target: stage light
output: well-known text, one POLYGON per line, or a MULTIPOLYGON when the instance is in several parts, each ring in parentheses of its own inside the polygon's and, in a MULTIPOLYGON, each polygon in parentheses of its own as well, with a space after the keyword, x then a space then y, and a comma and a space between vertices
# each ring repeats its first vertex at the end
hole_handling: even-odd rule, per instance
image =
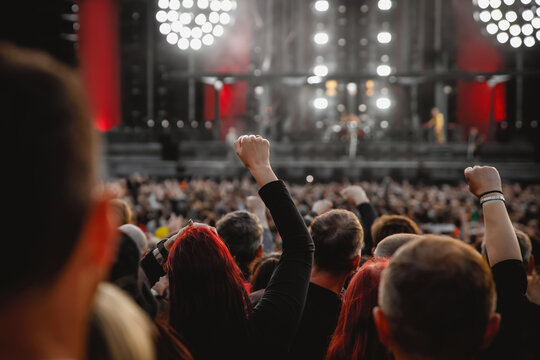
POLYGON ((311 76, 307 78, 307 83, 310 84, 317 84, 322 82, 322 78, 318 76, 311 76))
POLYGON ((314 179, 315 178, 311 175, 307 175, 306 178, 306 182, 309 183, 313 183, 314 179))
POLYGON ((183 128, 184 126, 184 122, 182 120, 178 120, 177 123, 176 122, 178 128, 183 128))
POLYGON ((377 38, 378 42, 384 44, 391 42, 392 38, 392 34, 389 32, 383 31, 385 32, 382 32, 378 33, 377 38))
POLYGON ((233 23, 233 12, 237 6, 236 0, 167 0, 158 0, 158 5, 159 9, 156 13, 156 19, 159 23, 159 32, 165 36, 168 43, 177 45, 180 50, 200 50, 203 46, 209 46, 213 45, 215 41, 215 37, 223 36, 225 32, 224 26, 233 23))
POLYGON ((349 95, 354 96, 357 94, 357 89, 358 91, 357 84, 352 82, 346 85, 346 88, 349 94, 349 95))
POLYGON ((317 98, 313 101, 313 105, 316 109, 321 110, 323 110, 327 108, 328 106, 328 101, 326 98, 320 97, 318 98, 317 98))
POLYGON ((314 3, 314 8, 316 11, 323 12, 327 11, 329 8, 329 2, 325 0, 319 0, 314 3))
POLYGON ((472 0, 473 4, 479 9, 474 12, 474 19, 478 22, 483 23, 488 34, 494 36, 500 44, 504 44, 508 43, 514 48, 519 48, 523 46, 528 48, 533 47, 537 44, 539 35, 535 33, 535 29, 540 29, 540 0, 476 0, 472 0))
POLYGON ((380 123, 381 128, 385 129, 388 128, 389 124, 388 121, 384 120, 380 123))
POLYGON ((389 76, 391 73, 391 67, 387 65, 379 65, 376 70, 378 75, 381 76, 389 76))
POLYGON ((381 10, 386 11, 391 9, 392 7, 392 1, 390 0, 379 0, 378 3, 378 8, 381 10))
POLYGON ((328 67, 325 65, 316 65, 313 70, 313 73, 317 76, 323 77, 327 75, 328 75, 328 67))
POLYGON ((391 106, 391 101, 389 98, 385 97, 381 97, 376 100, 376 105, 378 109, 385 110, 389 109, 391 106))
POLYGON ((512 37, 510 41, 511 46, 515 48, 519 48, 522 44, 522 41, 520 37, 512 37))
POLYGON ((163 121, 162 119, 161 126, 164 128, 168 128, 169 126, 169 121, 165 119, 163 121))
POLYGON ((491 23, 486 26, 486 28, 487 32, 492 35, 496 34, 498 31, 498 26, 496 24, 492 23, 491 23))
POLYGON ((171 44, 177 44, 179 38, 177 33, 172 32, 168 34, 166 38, 167 42, 171 44))
POLYGON ((315 34, 313 38, 315 43, 319 45, 323 45, 328 43, 329 39, 329 37, 327 33, 323 32, 319 32, 315 34))
POLYGON ((166 35, 170 33, 171 31, 171 25, 167 23, 164 23, 160 25, 159 30, 161 34, 166 35))

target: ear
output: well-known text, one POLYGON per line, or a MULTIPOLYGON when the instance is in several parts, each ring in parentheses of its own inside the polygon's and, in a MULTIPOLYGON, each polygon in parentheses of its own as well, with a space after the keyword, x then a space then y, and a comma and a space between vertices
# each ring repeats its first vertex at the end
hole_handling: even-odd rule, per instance
POLYGON ((81 241, 84 242, 86 250, 88 253, 88 261, 94 265, 108 269, 113 263, 116 256, 118 236, 118 228, 119 220, 110 203, 111 197, 106 195, 101 195, 94 198, 90 211, 86 219, 86 223, 81 234, 81 241))
POLYGON ((390 333, 387 320, 382 310, 379 306, 375 306, 372 313, 373 314, 374 322, 379 336, 379 340, 386 346, 390 348, 391 340, 390 333))
POLYGON ((497 313, 493 313, 488 321, 488 324, 485 332, 483 341, 481 347, 482 349, 486 348, 491 345, 491 344, 495 338, 499 331, 501 319, 501 315, 497 313))
POLYGON ((258 258, 262 257, 263 251, 263 245, 259 245, 256 256, 256 258, 258 258))

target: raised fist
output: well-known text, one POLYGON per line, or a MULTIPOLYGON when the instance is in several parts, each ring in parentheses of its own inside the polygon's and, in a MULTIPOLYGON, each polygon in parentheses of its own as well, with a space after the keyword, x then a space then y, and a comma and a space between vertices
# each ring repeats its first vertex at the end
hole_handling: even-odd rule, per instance
POLYGON ((235 149, 238 156, 249 170, 255 170, 258 168, 270 167, 269 156, 269 142, 260 136, 248 135, 243 135, 234 142, 235 149))
POLYGON ((331 201, 324 199, 323 200, 319 200, 314 203, 311 209, 319 215, 321 215, 329 211, 333 208, 333 205, 331 201))
POLYGON ((356 206, 357 206, 363 203, 367 203, 370 201, 369 200, 364 190, 361 186, 356 185, 347 187, 341 191, 341 196, 348 202, 352 203, 356 206))
POLYGON ((496 168, 487 166, 474 166, 473 168, 469 167, 465 169, 464 174, 469 186, 469 191, 477 197, 487 192, 492 191, 502 191, 502 188, 500 176, 496 168))

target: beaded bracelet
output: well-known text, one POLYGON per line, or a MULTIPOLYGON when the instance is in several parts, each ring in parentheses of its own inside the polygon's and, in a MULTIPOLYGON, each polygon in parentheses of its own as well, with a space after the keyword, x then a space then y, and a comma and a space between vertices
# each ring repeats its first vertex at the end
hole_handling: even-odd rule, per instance
POLYGON ((489 196, 484 198, 480 201, 480 205, 483 206, 483 204, 484 204, 491 201, 501 201, 505 202, 505 200, 504 196, 500 195, 495 195, 497 196, 489 196))

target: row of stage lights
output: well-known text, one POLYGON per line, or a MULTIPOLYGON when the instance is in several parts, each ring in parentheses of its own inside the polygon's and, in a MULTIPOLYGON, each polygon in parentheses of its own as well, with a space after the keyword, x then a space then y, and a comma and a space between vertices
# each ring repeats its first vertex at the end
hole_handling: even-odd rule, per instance
POLYGON ((170 45, 175 45, 181 50, 199 50, 204 46, 209 46, 213 45, 216 39, 222 36, 225 32, 225 27, 233 23, 234 19, 233 15, 237 7, 237 0, 159 0, 158 5, 159 9, 156 14, 156 19, 160 23, 159 28, 160 33, 166 36, 166 40, 170 45))
MULTIPOLYGON (((312 69, 312 75, 307 80, 308 84, 316 84, 321 82, 323 77, 327 76, 329 72, 328 65, 318 63, 312 69)), ((382 55, 383 64, 377 66, 376 71, 378 76, 385 77, 391 75, 392 71, 391 67, 386 63, 390 60, 388 55, 382 55)), ((388 110, 391 106, 391 101, 386 95, 388 91, 384 91, 382 96, 377 99, 375 103, 380 110, 388 110)), ((329 41, 329 34, 323 31, 318 31, 313 36, 313 40, 317 45, 322 46, 326 45, 329 41)), ((330 6, 329 1, 325 0, 316 0, 313 4, 313 9, 319 13, 323 13, 329 10, 330 6)), ((392 40, 392 34, 388 31, 382 31, 377 34, 377 40, 379 44, 384 45, 389 44, 392 40)), ((327 108, 329 103, 325 97, 319 96, 313 100, 313 106, 318 110, 323 110, 327 108)), ((389 11, 392 7, 392 0, 379 0, 377 6, 380 11, 389 11)), ((348 83, 347 87, 349 94, 353 84, 356 88, 356 83, 348 83)))
POLYGON ((495 37, 500 44, 505 44, 509 43, 512 47, 517 49, 524 46, 528 48, 534 47, 540 40, 540 0, 473 0, 473 4, 477 7, 474 16, 475 20, 481 23, 485 24, 485 29, 487 33, 495 37))

